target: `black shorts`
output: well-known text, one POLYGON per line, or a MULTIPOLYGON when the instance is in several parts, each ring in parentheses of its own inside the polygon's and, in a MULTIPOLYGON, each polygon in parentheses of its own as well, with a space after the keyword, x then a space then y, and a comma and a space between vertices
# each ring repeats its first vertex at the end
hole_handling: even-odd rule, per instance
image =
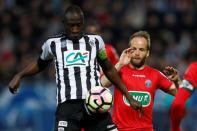
POLYGON ((81 130, 83 127, 85 131, 113 131, 117 130, 116 126, 115 125, 112 121, 112 119, 110 113, 105 113, 97 115, 91 115, 87 114, 87 113, 84 106, 84 100, 68 100, 58 105, 56 112, 55 131, 81 131, 81 130))

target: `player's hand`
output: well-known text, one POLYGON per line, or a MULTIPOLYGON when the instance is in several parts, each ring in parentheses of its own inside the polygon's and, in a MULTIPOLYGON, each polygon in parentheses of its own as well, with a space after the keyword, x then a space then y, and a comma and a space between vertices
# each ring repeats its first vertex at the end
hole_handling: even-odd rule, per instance
POLYGON ((132 98, 132 99, 129 100, 130 106, 134 109, 138 111, 139 111, 139 115, 141 118, 144 114, 144 111, 142 106, 141 103, 136 100, 132 98))
POLYGON ((124 50, 123 51, 120 57, 119 62, 121 65, 125 65, 129 64, 131 59, 132 49, 130 48, 128 48, 124 50))
POLYGON ((176 87, 179 87, 179 84, 181 80, 180 81, 180 77, 178 73, 178 70, 170 66, 166 66, 168 67, 165 67, 164 71, 163 71, 167 78, 173 82, 175 83, 176 87))
POLYGON ((174 68, 170 66, 166 66, 168 67, 165 67, 164 71, 163 71, 166 76, 167 77, 169 77, 167 78, 174 82, 178 81, 179 77, 179 75, 177 69, 174 68))
POLYGON ((9 91, 14 94, 16 94, 17 93, 20 82, 21 78, 20 75, 15 75, 14 77, 10 82, 8 86, 9 87, 9 91))

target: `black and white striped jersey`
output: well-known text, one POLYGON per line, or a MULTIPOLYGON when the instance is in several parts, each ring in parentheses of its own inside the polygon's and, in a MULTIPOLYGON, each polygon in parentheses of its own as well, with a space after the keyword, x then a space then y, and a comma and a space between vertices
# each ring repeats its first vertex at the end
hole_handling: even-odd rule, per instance
POLYGON ((63 36, 48 39, 43 45, 42 48, 42 52, 40 56, 41 60, 49 60, 54 59, 56 72, 57 94, 57 102, 60 103, 70 99, 85 99, 86 94, 88 90, 92 87, 99 85, 100 85, 100 73, 98 64, 97 60, 97 56, 98 52, 105 49, 104 43, 102 39, 99 35, 83 35, 80 39, 76 40, 72 40, 68 38, 64 35, 61 35, 63 36))

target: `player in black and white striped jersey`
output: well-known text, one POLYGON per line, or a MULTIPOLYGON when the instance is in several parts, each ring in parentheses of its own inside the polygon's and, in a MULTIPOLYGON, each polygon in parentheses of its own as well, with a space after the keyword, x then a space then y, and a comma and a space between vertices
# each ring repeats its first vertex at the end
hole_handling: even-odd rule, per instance
POLYGON ((100 85, 100 75, 99 70, 98 63, 96 58, 99 51, 104 49, 104 45, 103 41, 101 37, 97 35, 87 35, 83 34, 82 36, 76 39, 72 39, 68 37, 65 35, 60 36, 60 37, 48 39, 44 44, 42 48, 42 52, 40 58, 42 60, 49 60, 49 61, 55 58, 56 74, 56 79, 57 85, 59 88, 57 89, 58 99, 57 99, 59 104, 67 100, 74 99, 85 99, 86 94, 88 89, 89 91, 91 87, 92 87, 100 85))
POLYGON ((63 19, 66 33, 58 37, 49 39, 43 44, 42 48, 42 52, 38 60, 32 63, 26 68, 17 74, 14 77, 9 84, 9 88, 12 93, 16 92, 20 83, 20 80, 24 77, 36 74, 46 68, 47 65, 54 59, 56 70, 57 94, 57 99, 58 105, 56 113, 55 131, 60 130, 80 130, 82 126, 86 130, 102 131, 105 130, 115 130, 116 128, 112 121, 109 113, 103 114, 98 117, 90 116, 87 114, 84 108, 84 101, 86 94, 89 89, 101 84, 100 83, 100 79, 99 68, 98 64, 102 67, 103 71, 112 83, 122 91, 128 99, 132 107, 137 110, 141 110, 142 108, 141 104, 134 100, 128 93, 124 85, 121 81, 116 70, 107 58, 106 52, 104 47, 104 43, 101 37, 97 35, 86 35, 82 33, 83 26, 84 22, 84 16, 82 10, 77 6, 70 6, 66 11, 63 19))

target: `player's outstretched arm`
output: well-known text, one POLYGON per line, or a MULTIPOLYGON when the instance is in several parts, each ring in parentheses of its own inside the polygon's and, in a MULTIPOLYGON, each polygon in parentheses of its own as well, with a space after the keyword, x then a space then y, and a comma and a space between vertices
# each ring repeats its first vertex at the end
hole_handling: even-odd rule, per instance
POLYGON ((122 54, 118 63, 119 63, 120 67, 117 67, 117 70, 107 58, 107 56, 105 50, 101 50, 98 54, 98 61, 105 75, 109 80, 107 81, 111 81, 116 87, 117 88, 123 93, 128 100, 130 104, 130 106, 136 110, 139 110, 141 115, 142 113, 143 115, 143 111, 141 103, 140 103, 134 99, 133 98, 131 95, 129 95, 128 91, 122 81, 117 71, 118 69, 119 71, 121 67, 121 66, 127 63, 128 64, 129 62, 127 61, 130 61, 129 56, 130 58, 129 52, 131 51, 130 47, 129 49, 124 50, 122 54), (125 62, 124 64, 121 62, 125 62), (127 59, 129 60, 124 60, 127 59))
MULTIPOLYGON (((110 80, 104 75, 102 75, 101 78, 101 84, 105 87, 110 87, 112 84, 110 80)), ((119 71, 122 67, 123 65, 118 62, 115 66, 116 69, 119 73, 119 71)))
POLYGON ((16 74, 10 82, 8 86, 11 93, 15 94, 15 92, 16 94, 19 87, 21 79, 27 76, 31 76, 36 74, 44 69, 47 65, 46 63, 48 63, 47 61, 45 62, 41 61, 43 60, 38 59, 38 61, 34 61, 30 64, 24 69, 20 72, 16 74))
POLYGON ((108 59, 107 59, 103 61, 102 61, 100 65, 101 65, 102 68, 104 73, 106 76, 115 86, 117 88, 122 92, 129 101, 131 107, 135 109, 136 110, 140 110, 141 114, 143 114, 143 111, 142 106, 139 102, 134 99, 133 98, 131 95, 129 95, 128 91, 120 78, 120 77, 117 71, 114 66, 110 63, 108 59))
MULTIPOLYGON (((115 66, 116 70, 119 72, 121 68, 125 65, 129 64, 130 63, 130 59, 131 55, 130 57, 131 52, 131 48, 127 48, 129 49, 125 49, 122 53, 119 60, 115 66)), ((104 75, 101 77, 101 82, 104 87, 110 87, 112 85, 111 81, 109 81, 107 77, 104 75)))

